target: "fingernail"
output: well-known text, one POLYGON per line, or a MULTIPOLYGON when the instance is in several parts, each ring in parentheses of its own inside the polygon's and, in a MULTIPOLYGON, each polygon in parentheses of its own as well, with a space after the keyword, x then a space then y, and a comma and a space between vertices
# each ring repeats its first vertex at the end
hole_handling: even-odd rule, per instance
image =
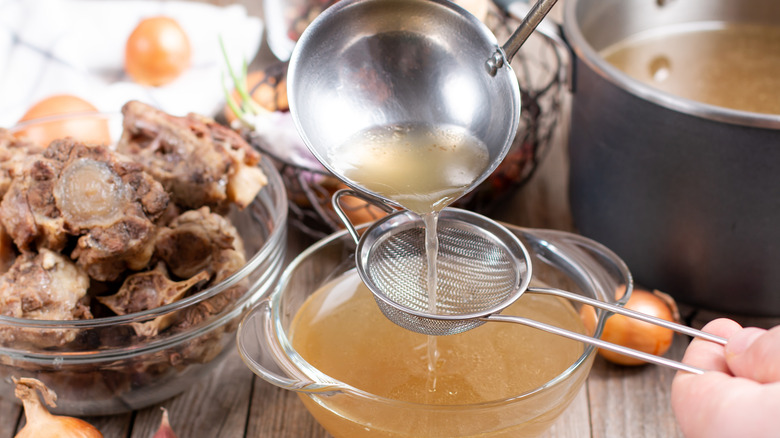
POLYGON ((741 354, 759 337, 767 330, 753 327, 748 327, 737 332, 729 338, 728 342, 725 348, 726 357, 733 357, 741 354))

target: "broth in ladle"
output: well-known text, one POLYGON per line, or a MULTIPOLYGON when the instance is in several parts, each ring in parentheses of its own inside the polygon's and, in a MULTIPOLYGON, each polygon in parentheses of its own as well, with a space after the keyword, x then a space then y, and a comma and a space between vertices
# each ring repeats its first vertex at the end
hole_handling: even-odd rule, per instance
POLYGON ((439 211, 463 195, 489 165, 489 153, 485 144, 461 128, 418 125, 380 127, 362 131, 340 146, 331 150, 329 159, 338 173, 382 197, 396 202, 411 211, 421 215, 439 211))

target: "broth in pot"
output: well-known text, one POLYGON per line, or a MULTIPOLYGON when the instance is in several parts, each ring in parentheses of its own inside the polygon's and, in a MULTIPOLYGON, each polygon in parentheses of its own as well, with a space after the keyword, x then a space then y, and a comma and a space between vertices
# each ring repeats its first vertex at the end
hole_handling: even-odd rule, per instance
POLYGON ((608 47, 600 52, 605 60, 633 78, 667 93, 699 102, 742 111, 772 114, 780 114, 780 27, 754 24, 733 24, 714 27, 701 25, 692 29, 687 26, 678 31, 655 31, 646 35, 640 34, 608 47))

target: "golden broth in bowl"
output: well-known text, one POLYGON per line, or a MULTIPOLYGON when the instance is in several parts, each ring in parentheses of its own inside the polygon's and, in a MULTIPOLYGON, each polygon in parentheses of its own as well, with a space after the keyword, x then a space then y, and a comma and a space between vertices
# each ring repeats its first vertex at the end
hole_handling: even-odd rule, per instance
MULTIPOLYGON (((508 399, 543 386, 564 372, 583 354, 584 346, 578 342, 522 325, 492 322, 460 334, 436 338, 437 351, 434 369, 429 369, 428 336, 406 330, 389 321, 380 311, 371 293, 353 270, 326 284, 307 299, 296 315, 291 326, 291 343, 302 358, 320 371, 355 388, 377 396, 404 402, 426 405, 469 405, 508 399)), ((586 332, 575 308, 568 301, 546 295, 527 293, 504 312, 508 314, 528 317, 580 333, 586 332)), ((399 436, 383 430, 372 430, 372 425, 355 423, 347 410, 335 415, 330 409, 302 396, 309 409, 334 436, 399 436)), ((374 415, 386 418, 388 430, 401 430, 411 423, 416 423, 414 437, 441 436, 441 431, 451 429, 452 418, 443 416, 432 419, 426 415, 394 416, 393 410, 378 407, 374 415)), ((504 429, 501 433, 484 436, 532 436, 548 428, 555 417, 542 415, 504 429)), ((482 428, 489 431, 495 418, 486 414, 482 428)), ((579 388, 574 385, 564 397, 572 397, 579 388)))
MULTIPOLYGON (((596 349, 518 324, 491 322, 457 335, 436 337, 435 365, 428 371, 428 336, 412 333, 388 321, 355 272, 355 242, 345 230, 319 241, 299 255, 284 272, 278 288, 242 319, 236 342, 244 363, 263 380, 283 389, 295 391, 318 422, 336 438, 467 438, 514 438, 539 436, 559 418, 582 388, 592 365, 596 349)), ((547 230, 531 230, 508 226, 528 249, 533 265, 531 283, 546 285, 615 304, 614 288, 630 283, 630 274, 622 261, 604 246, 574 234, 547 230)), ((556 298, 527 293, 503 313, 529 317, 579 332, 585 332, 574 305, 556 298)), ((607 314, 601 311, 595 330, 587 335, 599 337, 607 314)))

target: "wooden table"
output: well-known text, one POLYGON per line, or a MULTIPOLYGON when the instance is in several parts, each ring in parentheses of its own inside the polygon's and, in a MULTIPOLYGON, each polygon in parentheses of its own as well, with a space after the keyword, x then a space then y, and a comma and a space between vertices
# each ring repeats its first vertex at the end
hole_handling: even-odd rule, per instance
MULTIPOLYGON (((277 388, 254 376, 234 352, 214 372, 184 393, 156 406, 116 416, 85 418, 107 437, 150 438, 159 425, 162 406, 168 410, 173 428, 180 438, 233 438, 242 437, 265 438, 325 438, 330 437, 307 412, 294 393, 277 388)), ((571 405, 545 437, 576 438, 582 437, 665 438, 682 437, 669 406, 670 386, 674 371, 658 366, 620 367, 609 363, 598 357, 587 382, 571 405)), ((566 195, 566 123, 562 123, 555 141, 537 173, 514 197, 505 210, 498 214, 497 219, 521 226, 574 231, 566 195)), ((11 438, 24 421, 21 408, 10 400, 0 399, 0 438, 11 438)), ((684 336, 677 336, 667 356, 680 359, 688 342, 684 336)), ((310 242, 291 233, 288 256, 292 257, 310 242)), ((243 0, 250 14, 262 16, 261 1, 243 0)), ((272 57, 265 43, 253 66, 259 66, 272 57)), ((235 3, 228 0, 201 0, 217 4, 235 3)), ((758 321, 756 325, 773 325, 778 321, 758 321)), ((705 321, 716 315, 704 315, 700 320, 705 321)), ((700 325, 695 319, 689 323, 700 325)))

